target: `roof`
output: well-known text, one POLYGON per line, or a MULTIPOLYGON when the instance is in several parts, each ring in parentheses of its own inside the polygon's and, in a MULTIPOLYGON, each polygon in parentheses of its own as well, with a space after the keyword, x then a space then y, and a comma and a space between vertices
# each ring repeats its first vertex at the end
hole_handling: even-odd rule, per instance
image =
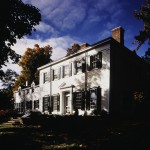
POLYGON ((36 69, 41 70, 48 67, 63 61, 71 58, 75 56, 85 52, 86 51, 88 51, 94 48, 98 47, 107 43, 111 41, 112 40, 114 39, 112 37, 108 37, 110 38, 107 38, 98 42, 88 46, 88 47, 82 49, 76 53, 72 54, 73 55, 66 56, 55 61, 49 63, 38 68, 36 69))

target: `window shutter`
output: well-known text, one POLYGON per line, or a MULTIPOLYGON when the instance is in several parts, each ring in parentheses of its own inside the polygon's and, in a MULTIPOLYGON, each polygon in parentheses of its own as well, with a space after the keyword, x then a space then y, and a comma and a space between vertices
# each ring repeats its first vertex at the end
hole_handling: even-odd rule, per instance
POLYGON ((93 63, 92 65, 93 60, 93 56, 90 56, 90 70, 94 69, 93 68, 93 63))
POLYGON ((77 61, 74 61, 74 74, 78 73, 77 72, 77 61))
POLYGON ((64 78, 64 73, 65 69, 64 71, 64 66, 62 66, 62 78, 64 78))
POLYGON ((82 97, 81 106, 81 110, 85 110, 85 91, 82 91, 82 97))
POLYGON ((55 80, 54 79, 54 70, 52 68, 51 73, 51 81, 55 80))
POLYGON ((90 110, 90 91, 87 91, 86 96, 86 109, 89 110, 90 110))
POLYGON ((59 69, 59 76, 58 74, 60 80, 61 76, 61 66, 59 69))
POLYGON ((60 95, 58 93, 57 98, 57 111, 60 111, 60 95))
POLYGON ((100 52, 96 55, 98 55, 97 58, 96 66, 97 68, 101 68, 102 66, 102 52, 100 52))
POLYGON ((76 110, 76 92, 74 92, 73 95, 73 110, 76 110))
POLYGON ((82 63, 82 72, 85 72, 86 70, 86 63, 84 63, 86 62, 82 63))
POLYGON ((69 66, 69 76, 72 76, 72 63, 70 63, 69 66))

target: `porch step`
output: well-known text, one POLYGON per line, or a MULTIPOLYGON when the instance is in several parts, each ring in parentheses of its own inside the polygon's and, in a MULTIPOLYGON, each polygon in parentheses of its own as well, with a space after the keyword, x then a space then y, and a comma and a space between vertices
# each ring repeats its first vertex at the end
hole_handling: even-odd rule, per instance
POLYGON ((8 121, 2 124, 5 125, 13 125, 11 126, 16 125, 23 125, 22 119, 20 117, 16 118, 12 118, 8 121))

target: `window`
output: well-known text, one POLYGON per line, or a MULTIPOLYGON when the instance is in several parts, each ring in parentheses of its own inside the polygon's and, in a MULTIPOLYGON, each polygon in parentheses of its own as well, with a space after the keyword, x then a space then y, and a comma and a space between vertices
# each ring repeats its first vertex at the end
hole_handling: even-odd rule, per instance
POLYGON ((52 96, 53 104, 53 111, 57 110, 58 112, 60 109, 60 101, 59 94, 57 95, 52 96))
POLYGON ((26 101, 26 109, 32 109, 32 101, 26 101))
POLYGON ((39 107, 39 100, 35 100, 34 103, 34 109, 38 109, 39 107))
POLYGON ((102 66, 102 54, 100 51, 98 54, 90 56, 90 68, 92 69, 97 68, 101 68, 102 66))
POLYGON ((82 96, 82 93, 81 92, 77 92, 76 95, 76 108, 81 109, 82 96))
POLYGON ((88 110, 91 109, 95 109, 100 110, 101 108, 101 88, 99 87, 94 87, 96 88, 92 88, 87 91, 87 95, 86 104, 88 110))
POLYGON ((66 77, 70 75, 69 65, 65 65, 64 67, 63 65, 63 77, 66 77))
POLYGON ((44 97, 43 100, 43 111, 49 111, 49 97, 44 97))
POLYGON ((90 108, 92 109, 96 109, 97 101, 97 93, 96 89, 91 89, 90 92, 90 108))
POLYGON ((84 96, 85 92, 84 91, 80 91, 78 92, 74 92, 74 101, 73 102, 74 110, 79 109, 80 109, 84 110, 85 106, 85 101, 84 96))
POLYGON ((49 81, 48 74, 46 71, 44 74, 43 72, 43 83, 48 82, 49 81))
POLYGON ((56 68, 58 69, 54 69, 53 72, 53 80, 61 78, 60 77, 60 68, 56 68))
POLYGON ((85 72, 86 67, 85 60, 83 57, 81 60, 75 60, 74 63, 74 74, 81 72, 85 72))

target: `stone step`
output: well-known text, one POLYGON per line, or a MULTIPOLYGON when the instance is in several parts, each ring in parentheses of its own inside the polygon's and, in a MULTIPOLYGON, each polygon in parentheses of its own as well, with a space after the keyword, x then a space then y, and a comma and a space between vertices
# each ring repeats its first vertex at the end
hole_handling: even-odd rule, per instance
POLYGON ((6 123, 15 123, 15 121, 11 120, 6 123))

